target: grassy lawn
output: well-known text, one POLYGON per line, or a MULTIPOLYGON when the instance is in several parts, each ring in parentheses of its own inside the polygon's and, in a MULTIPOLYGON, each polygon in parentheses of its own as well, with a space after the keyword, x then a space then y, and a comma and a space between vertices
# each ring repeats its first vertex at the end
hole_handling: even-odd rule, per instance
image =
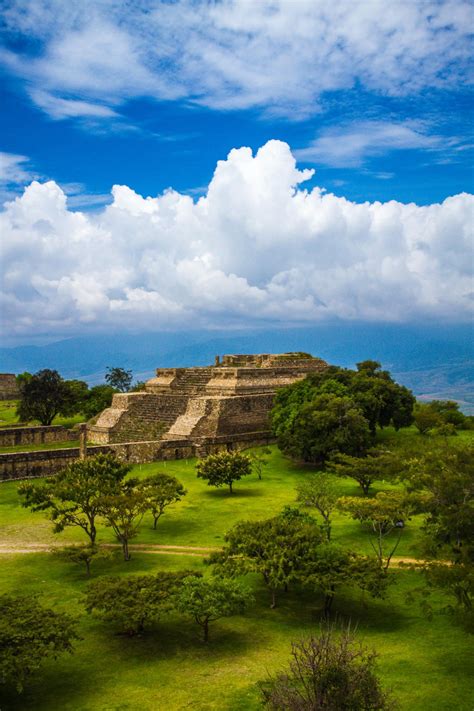
MULTIPOLYGON (((17 400, 11 400, 9 401, 0 401, 0 427, 13 427, 21 425, 26 425, 33 426, 42 424, 38 421, 34 420, 27 423, 19 423, 19 420, 16 414, 17 400)), ((84 415, 79 414, 69 417, 58 415, 53 420, 52 425, 62 425, 66 427, 71 427, 74 425, 85 421, 84 415)))
MULTIPOLYGON (((12 692, 0 702, 1 710, 50 711, 119 711, 175 709, 257 710, 260 706, 256 683, 287 664, 291 641, 317 631, 322 608, 321 597, 295 590, 283 595, 276 610, 269 609, 268 594, 257 577, 248 579, 256 593, 256 603, 245 616, 218 621, 211 626, 211 642, 206 646, 200 640, 200 631, 194 622, 182 618, 168 619, 143 636, 130 639, 116 634, 112 626, 85 614, 81 601, 86 583, 82 570, 47 553, 12 554, 1 554, 0 591, 40 592, 43 602, 59 610, 67 610, 78 617, 81 638, 73 655, 46 662, 41 672, 33 677, 22 697, 12 692)), ((403 711, 444 711, 448 709, 471 711, 474 685, 469 674, 473 666, 472 639, 447 616, 435 615, 431 622, 421 615, 418 605, 405 602, 406 593, 420 583, 419 573, 395 568, 394 583, 383 600, 362 599, 356 591, 345 589, 335 601, 335 611, 341 618, 358 624, 358 637, 379 652, 379 673, 385 685, 391 688, 403 711)), ((223 489, 215 490, 196 478, 193 460, 186 460, 137 466, 132 475, 145 476, 154 471, 165 471, 178 477, 188 489, 187 497, 166 512, 153 532, 151 516, 146 518, 134 543, 194 546, 221 546, 225 532, 238 520, 266 518, 295 502, 295 487, 312 469, 293 464, 274 448, 261 482, 253 475, 236 483, 234 496, 223 489)), ((42 513, 33 514, 19 505, 16 482, 0 485, 0 543, 13 549, 33 543, 67 542, 85 540, 79 531, 69 530, 59 535, 51 534, 51 524, 42 513)), ((119 557, 97 563, 92 575, 107 574, 148 573, 158 570, 197 569, 209 574, 201 558, 184 555, 160 555, 134 551, 127 565, 119 557)), ((370 552, 369 540, 358 523, 336 515, 333 530, 334 539, 362 552, 370 552)), ((420 519, 409 522, 397 555, 412 557, 421 555, 417 542, 420 519)), ((359 487, 350 480, 336 480, 341 494, 359 494, 359 487)), ((408 447, 417 447, 421 437, 412 430, 397 434, 408 447)), ((110 530, 100 527, 100 541, 113 542, 110 530)), ((459 438, 451 438, 450 442, 472 439, 474 433, 465 433, 459 438)), ((373 491, 389 487, 382 482, 378 482, 373 491)), ((388 430, 382 437, 394 436, 388 430)))
POLYGON ((70 448, 79 447, 79 440, 69 440, 69 441, 40 444, 18 445, 8 447, 0 447, 0 454, 4 453, 23 452, 70 448))

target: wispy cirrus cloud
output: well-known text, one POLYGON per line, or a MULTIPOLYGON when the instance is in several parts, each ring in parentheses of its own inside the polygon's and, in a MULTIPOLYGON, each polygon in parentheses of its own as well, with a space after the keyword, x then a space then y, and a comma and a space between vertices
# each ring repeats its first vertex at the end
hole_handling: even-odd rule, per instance
POLYGON ((470 38, 473 10, 468 0, 426 0, 422 2, 403 2, 334 0, 263 0, 253 3, 242 0, 224 0, 218 3, 182 1, 143 0, 138 5, 124 0, 82 0, 79 6, 59 0, 13 0, 5 14, 5 38, 29 37, 22 52, 17 41, 1 55, 8 69, 33 87, 32 100, 55 119, 82 115, 85 110, 100 112, 107 121, 106 106, 114 113, 117 107, 136 97, 148 97, 159 101, 180 100, 219 110, 257 109, 263 113, 293 119, 307 118, 318 112, 328 92, 345 91, 360 85, 367 91, 386 96, 410 96, 426 89, 452 89, 469 81, 470 38))
POLYGON ((429 133, 430 126, 423 122, 410 120, 402 122, 396 122, 380 120, 356 121, 342 126, 329 127, 322 131, 319 136, 306 147, 294 151, 295 156, 302 161, 334 167, 358 167, 363 166, 367 159, 383 155, 387 152, 401 150, 443 150, 453 146, 457 139, 429 133))

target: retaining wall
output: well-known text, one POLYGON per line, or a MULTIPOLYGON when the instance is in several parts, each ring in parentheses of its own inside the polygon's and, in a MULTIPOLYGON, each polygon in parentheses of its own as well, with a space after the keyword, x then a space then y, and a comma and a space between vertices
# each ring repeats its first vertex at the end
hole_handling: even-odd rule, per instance
POLYGON ((0 447, 6 447, 35 444, 44 444, 76 440, 80 437, 77 429, 70 429, 57 425, 55 426, 30 426, 6 428, 0 428, 0 447))

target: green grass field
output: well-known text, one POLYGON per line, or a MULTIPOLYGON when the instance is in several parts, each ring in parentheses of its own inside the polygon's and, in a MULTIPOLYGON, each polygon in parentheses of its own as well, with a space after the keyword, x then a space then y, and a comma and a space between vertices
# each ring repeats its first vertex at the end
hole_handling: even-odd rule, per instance
MULTIPOLYGON (((40 422, 35 420, 27 423, 20 423, 16 413, 17 401, 15 400, 10 400, 8 401, 0 401, 0 427, 14 427, 23 424, 27 424, 31 426, 40 425, 40 422)), ((72 427, 73 425, 84 421, 84 417, 81 413, 70 417, 65 417, 58 414, 53 420, 52 425, 62 425, 66 427, 72 427)))
MULTIPOLYGON (((63 655, 56 661, 48 660, 20 697, 12 691, 0 703, 1 710, 50 711, 123 711, 167 709, 252 710, 260 708, 257 682, 285 666, 289 656, 291 641, 317 631, 323 603, 319 596, 294 590, 280 597, 279 607, 270 610, 268 594, 258 578, 248 578, 256 593, 256 603, 245 615, 218 621, 211 626, 210 644, 201 643, 199 627, 182 617, 166 620, 143 636, 130 639, 117 635, 113 627, 84 612, 82 598, 87 581, 81 569, 46 552, 19 553, 34 545, 86 540, 74 529, 55 536, 47 519, 21 507, 17 494, 17 484, 11 482, 0 485, 0 545, 3 550, 0 591, 38 592, 45 605, 69 611, 78 618, 81 637, 73 656, 63 655)), ((404 711, 444 711, 448 709, 472 711, 474 697, 472 639, 446 615, 435 615, 431 621, 423 617, 417 604, 407 604, 406 593, 420 584, 420 573, 404 569, 393 569, 394 583, 383 600, 374 600, 348 588, 335 599, 335 613, 357 625, 359 638, 379 652, 379 674, 404 711)), ((135 544, 178 546, 220 546, 225 533, 237 520, 267 518, 295 500, 295 487, 312 469, 294 465, 274 448, 261 482, 253 475, 237 483, 232 497, 224 489, 214 490, 195 477, 194 461, 188 460, 137 466, 132 474, 142 476, 161 470, 178 477, 188 489, 187 497, 166 512, 153 532, 151 517, 145 518, 135 544)), ((196 569, 208 574, 201 557, 143 552, 136 548, 129 563, 124 563, 119 557, 96 563, 92 577, 102 574, 148 573, 160 570, 196 569)), ((335 516, 333 539, 365 553, 371 550, 367 539, 359 524, 341 516, 335 516)), ((418 530, 421 522, 416 519, 408 524, 396 556, 420 557, 418 530)), ((411 430, 399 434, 401 446, 418 447, 421 437, 411 430)), ((359 494, 359 488, 349 480, 336 480, 341 494, 359 494)), ((108 529, 101 527, 100 540, 107 543, 115 540, 108 529)), ((470 432, 451 440, 473 439, 470 432)), ((373 491, 389 487, 382 482, 378 482, 373 491)))

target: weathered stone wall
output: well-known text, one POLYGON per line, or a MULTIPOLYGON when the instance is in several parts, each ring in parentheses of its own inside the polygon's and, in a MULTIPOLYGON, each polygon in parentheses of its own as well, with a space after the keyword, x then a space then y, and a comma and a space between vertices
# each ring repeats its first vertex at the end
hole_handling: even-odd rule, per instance
MULTIPOLYGON (((72 462, 79 459, 80 451, 78 447, 68 449, 44 450, 0 454, 0 481, 16 480, 49 476, 64 468, 72 462)), ((114 452, 118 459, 133 464, 165 460, 173 460, 195 456, 195 447, 186 441, 176 441, 170 440, 165 442, 134 442, 87 447, 87 455, 92 456, 99 453, 114 452)))
POLYGON ((16 378, 14 374, 0 374, 0 400, 8 400, 17 399, 19 396, 19 392, 18 387, 16 382, 16 378))
POLYGON ((36 444, 45 444, 77 440, 80 437, 77 429, 69 429, 62 426, 26 426, 24 427, 0 428, 0 447, 7 447, 36 444))

